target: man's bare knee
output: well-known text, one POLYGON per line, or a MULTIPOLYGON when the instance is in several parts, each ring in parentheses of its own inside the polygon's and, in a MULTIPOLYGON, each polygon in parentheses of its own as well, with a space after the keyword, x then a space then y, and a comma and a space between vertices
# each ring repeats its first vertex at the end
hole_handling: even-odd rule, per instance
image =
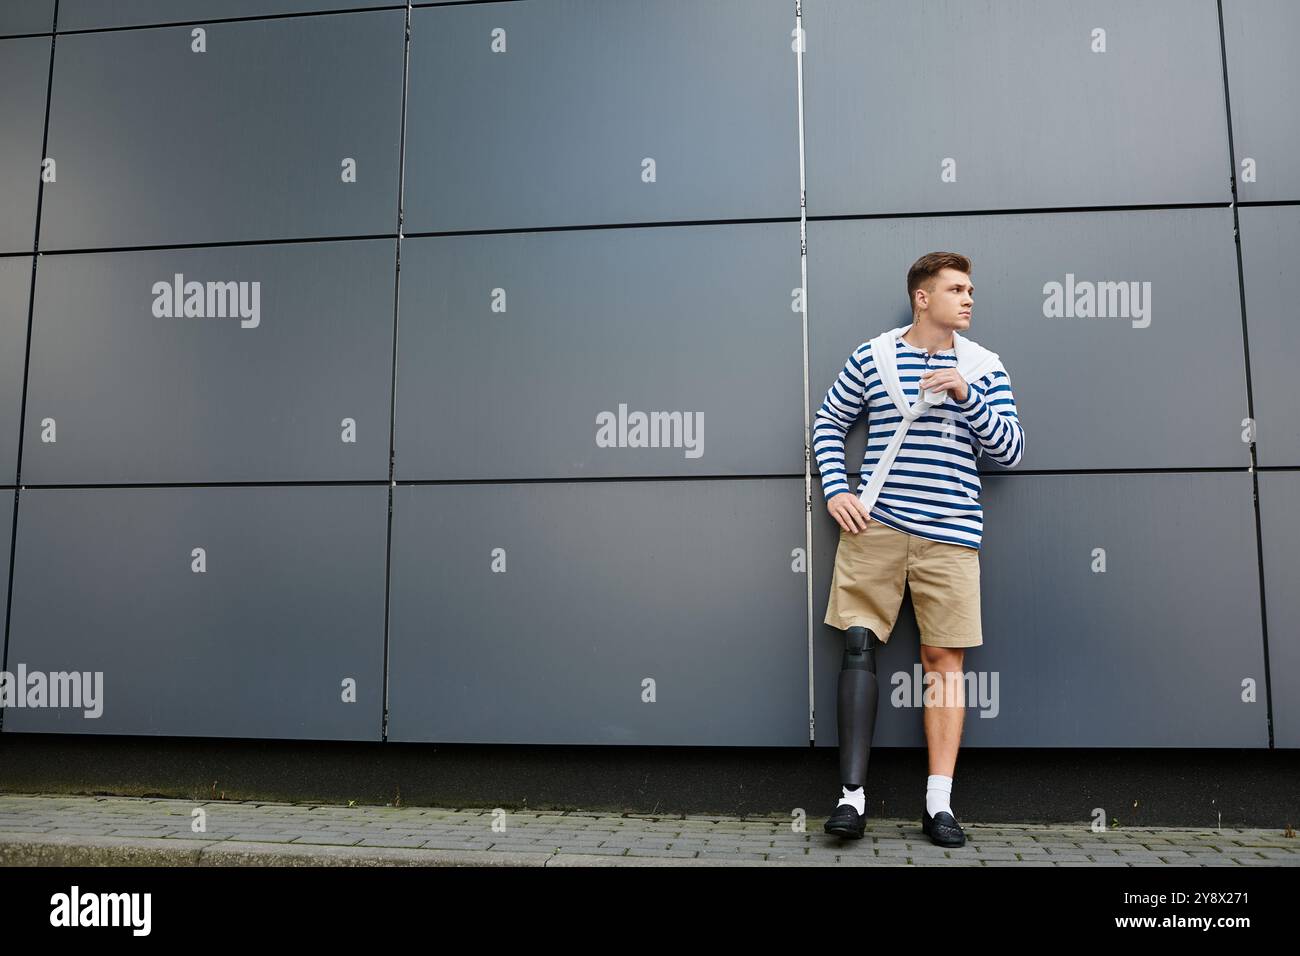
POLYGON ((964 648, 946 648, 921 644, 921 661, 926 671, 934 670, 951 672, 961 670, 964 657, 964 648))

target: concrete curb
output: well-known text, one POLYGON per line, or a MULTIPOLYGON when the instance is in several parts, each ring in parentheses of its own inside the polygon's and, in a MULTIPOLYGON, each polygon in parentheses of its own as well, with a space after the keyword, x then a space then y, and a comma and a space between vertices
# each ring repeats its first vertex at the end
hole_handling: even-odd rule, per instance
POLYGON ((783 865, 774 861, 717 860, 633 857, 568 853, 549 854, 520 851, 477 851, 294 844, 115 837, 79 837, 9 832, 0 839, 0 867, 127 866, 415 866, 419 867, 494 866, 563 866, 764 866, 783 865))

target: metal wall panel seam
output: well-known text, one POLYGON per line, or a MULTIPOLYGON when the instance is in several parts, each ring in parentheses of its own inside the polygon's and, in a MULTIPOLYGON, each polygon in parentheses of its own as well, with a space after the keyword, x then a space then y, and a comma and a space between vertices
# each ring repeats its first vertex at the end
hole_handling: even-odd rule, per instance
POLYGON ((1233 219, 1233 239, 1236 256, 1240 316, 1244 362, 1248 423, 1251 440, 1248 445, 1250 464, 1248 470, 1251 477, 1257 559, 1257 571, 1261 616, 1260 620, 1264 668, 1268 746, 1270 750, 1275 749, 1272 690, 1269 656, 1268 625, 1263 557, 1262 530, 1258 488, 1257 451, 1246 307, 1243 264, 1239 223, 1235 149, 1233 135, 1222 0, 1217 0, 1222 74, 1224 87, 1225 120, 1227 128, 1229 175, 1232 198, 1230 205, 1233 219))
MULTIPOLYGON (((0 656, 0 672, 8 671, 8 658, 10 619, 12 606, 17 524, 22 482, 22 453, 26 414, 26 402, 29 371, 36 278, 40 256, 39 245, 41 213, 44 190, 44 161, 48 147, 49 120, 57 30, 58 0, 55 0, 54 17, 52 26, 43 135, 41 156, 42 160, 41 174, 38 184, 38 197, 32 250, 32 271, 29 280, 29 298, 24 366, 11 531, 3 652, 0 656)), ((3 732, 4 708, 0 708, 0 732, 3 732)))
POLYGON ((399 178, 394 286, 393 342, 390 387, 390 430, 384 602, 384 641, 381 743, 387 742, 389 717, 389 668, 392 526, 395 461, 395 407, 400 301, 400 267, 404 217, 403 200, 405 157, 405 139, 409 77, 409 51, 411 35, 411 0, 407 1, 406 8, 402 105, 402 114, 399 143, 399 178))
POLYGON ((803 58, 804 36, 802 28, 801 0, 795 0, 795 46, 797 75, 800 223, 799 229, 801 278, 800 297, 800 311, 802 339, 804 480, 805 556, 807 631, 808 727, 810 747, 815 746, 815 708, 813 602, 812 485, 811 480, 811 440, 809 406, 810 399, 809 388, 810 365, 808 343, 806 205, 805 153, 804 136, 803 87, 803 58))

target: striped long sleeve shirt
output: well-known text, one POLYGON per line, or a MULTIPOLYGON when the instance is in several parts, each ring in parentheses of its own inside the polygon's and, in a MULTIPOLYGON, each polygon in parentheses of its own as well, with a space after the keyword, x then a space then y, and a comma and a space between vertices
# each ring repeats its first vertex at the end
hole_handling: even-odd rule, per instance
MULTIPOLYGON (((1023 456, 1024 440, 1008 375, 999 369, 968 385, 967 402, 959 405, 950 391, 945 402, 913 421, 871 512, 873 519, 910 534, 979 549, 982 539, 982 510, 976 456, 981 453, 1007 468, 1018 464, 1023 456)), ((876 369, 869 340, 856 348, 827 393, 814 421, 813 449, 826 499, 850 490, 847 478, 844 443, 848 430, 865 410, 868 421, 868 438, 856 493, 860 495, 902 419, 876 369)), ((923 347, 911 346, 900 336, 896 342, 899 382, 910 403, 917 401, 920 377, 927 372, 958 366, 955 347, 930 354, 923 347)))

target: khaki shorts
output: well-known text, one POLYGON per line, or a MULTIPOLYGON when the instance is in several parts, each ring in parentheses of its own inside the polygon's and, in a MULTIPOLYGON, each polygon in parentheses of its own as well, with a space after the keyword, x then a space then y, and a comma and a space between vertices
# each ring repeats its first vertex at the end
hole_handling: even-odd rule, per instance
POLYGON ((982 642, 979 555, 978 549, 907 534, 872 518, 865 529, 855 534, 841 530, 824 624, 843 630, 856 625, 870 628, 886 643, 900 613, 905 587, 909 586, 922 645, 957 648, 981 646, 982 642))

